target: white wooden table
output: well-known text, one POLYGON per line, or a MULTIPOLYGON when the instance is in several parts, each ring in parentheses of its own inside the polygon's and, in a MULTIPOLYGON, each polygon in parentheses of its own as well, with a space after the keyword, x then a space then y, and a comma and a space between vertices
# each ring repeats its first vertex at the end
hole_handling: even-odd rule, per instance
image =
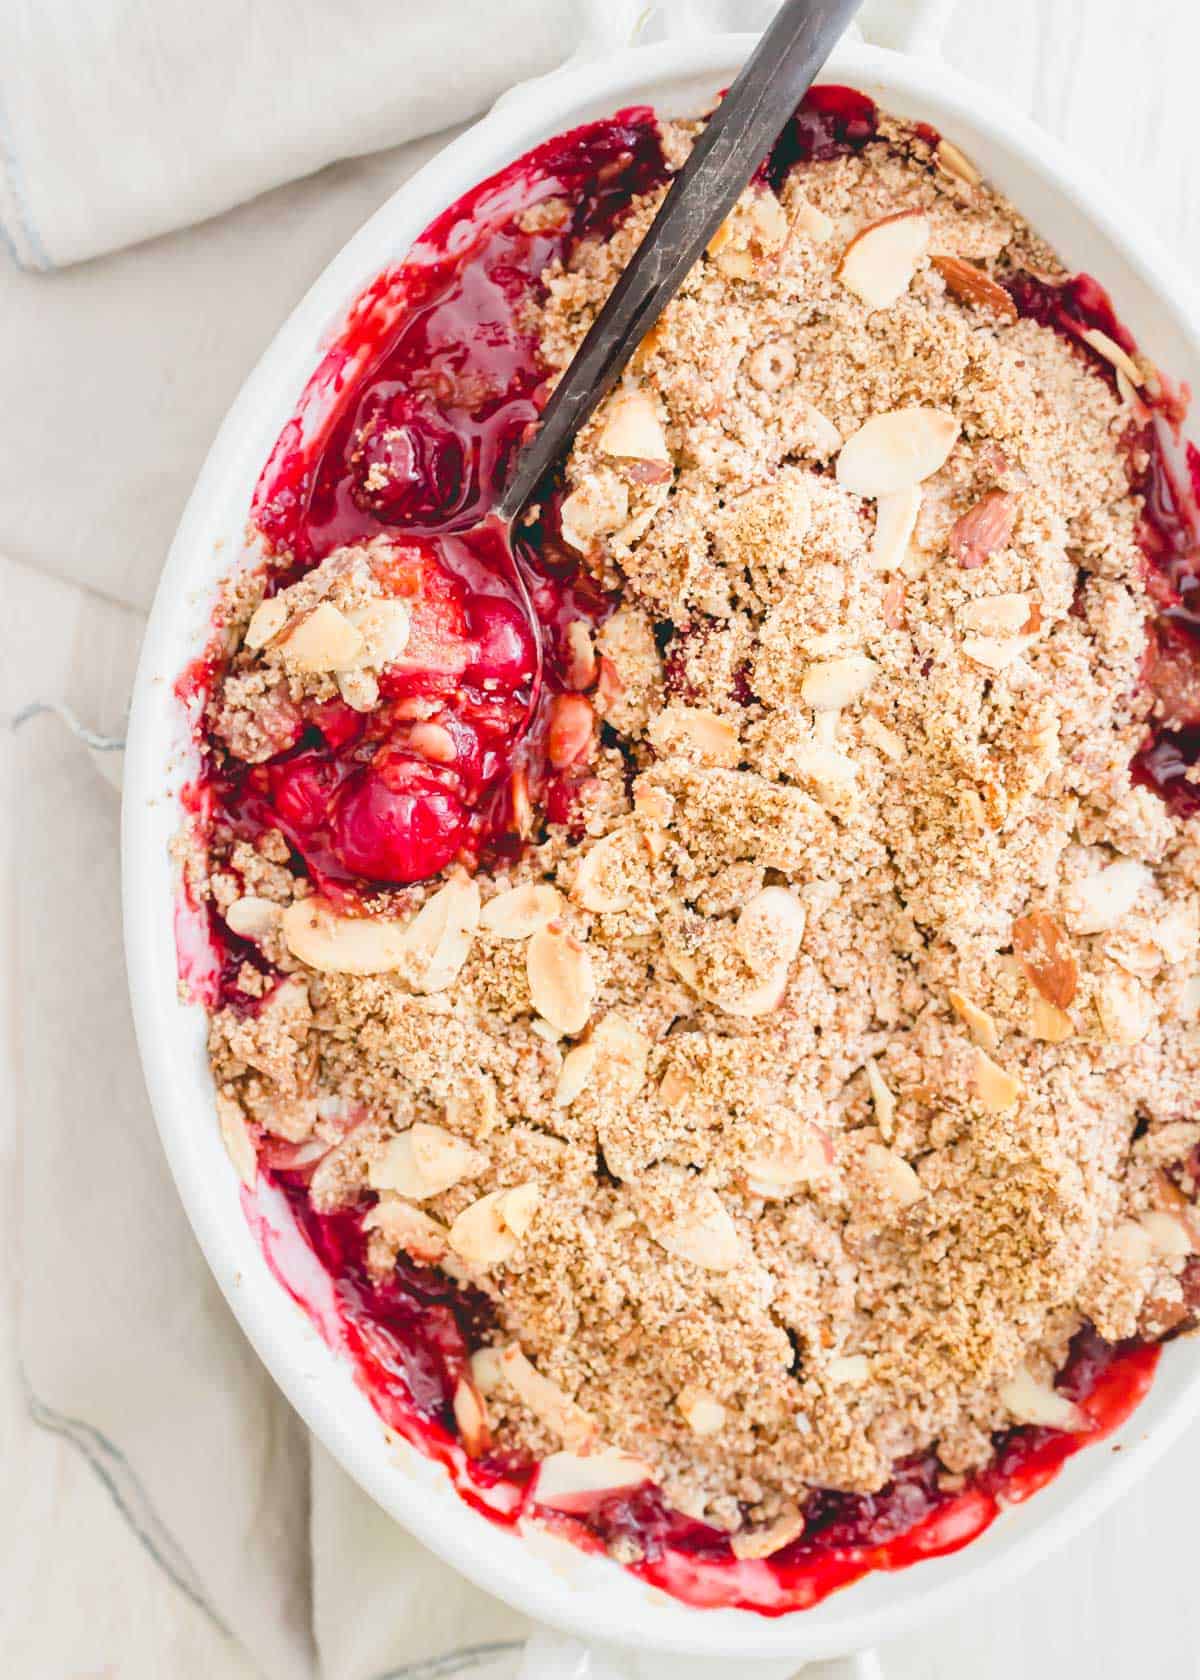
MULTIPOLYGON (((0 712, 10 713, 36 695, 66 700, 101 729, 119 729, 146 606, 179 510, 221 414, 274 327, 345 238, 433 143, 333 168, 198 228, 61 274, 33 278, 0 266, 0 578, 5 630, 0 672, 0 712)), ((12 1680, 158 1680, 242 1680, 255 1672, 170 1583, 133 1537, 100 1481, 69 1444, 30 1421, 16 1364, 14 1327, 20 1272, 12 1235, 24 1126, 37 1118, 13 1113, 21 976, 16 965, 13 825, 22 821, 19 755, 7 733, 0 735, 1 983, 5 1039, 0 1098, 0 1513, 0 1673, 12 1680)), ((959 0, 946 57, 1100 163, 1117 193, 1138 203, 1187 263, 1200 266, 1200 187, 1195 130, 1200 51, 1200 7, 1187 0, 959 0)), ((880 1653, 891 1680, 1078 1680, 1200 1676, 1196 1573, 1196 1500, 1200 1485, 1199 1434, 1076 1544, 1014 1590, 880 1653)))

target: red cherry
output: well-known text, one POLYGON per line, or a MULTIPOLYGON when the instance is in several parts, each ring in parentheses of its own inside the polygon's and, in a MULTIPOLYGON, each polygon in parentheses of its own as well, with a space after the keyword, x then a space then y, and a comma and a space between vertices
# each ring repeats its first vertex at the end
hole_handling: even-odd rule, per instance
POLYGON ((337 802, 332 825, 332 847, 348 871, 375 881, 404 884, 432 877, 445 867, 456 854, 464 838, 466 814, 460 798, 416 760, 392 760, 388 765, 361 770, 348 780, 337 802))
POLYGON ((365 717, 338 698, 314 706, 310 719, 321 732, 329 746, 336 752, 355 741, 362 735, 365 727, 365 717))
POLYGON ((536 659, 534 644, 524 613, 514 601, 496 594, 473 597, 469 610, 470 631, 477 646, 476 656, 464 673, 467 681, 517 687, 532 680, 536 659))
POLYGON ((269 773, 270 797, 276 813, 284 825, 304 833, 314 830, 325 821, 329 803, 341 779, 341 772, 336 764, 317 752, 306 752, 283 764, 271 766, 269 773))

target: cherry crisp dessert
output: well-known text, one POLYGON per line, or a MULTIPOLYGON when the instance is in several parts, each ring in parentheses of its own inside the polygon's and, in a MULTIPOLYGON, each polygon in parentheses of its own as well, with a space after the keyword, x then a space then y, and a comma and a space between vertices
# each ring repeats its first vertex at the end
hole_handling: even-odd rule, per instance
POLYGON ((640 240, 700 127, 632 109, 549 142, 457 203, 355 303, 262 474, 243 563, 222 589, 209 654, 180 681, 201 749, 181 851, 189 988, 208 1005, 220 1126, 277 1271, 309 1306, 261 1211, 272 1200, 331 1289, 320 1318, 392 1430, 444 1464, 463 1496, 497 1522, 548 1525, 691 1602, 788 1611, 864 1573, 957 1548, 1125 1417, 1150 1385, 1160 1341, 1192 1327, 1200 1301, 1200 469, 1180 433, 1188 395, 1141 354, 1098 283, 1070 272, 952 143, 842 87, 814 90, 515 537, 533 617, 487 516, 547 396, 640 240))

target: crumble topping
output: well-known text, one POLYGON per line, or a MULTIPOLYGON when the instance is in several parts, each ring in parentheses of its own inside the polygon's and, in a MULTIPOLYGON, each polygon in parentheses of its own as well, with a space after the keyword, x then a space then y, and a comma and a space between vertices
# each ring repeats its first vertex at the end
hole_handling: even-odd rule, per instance
MULTIPOLYGON (((215 1014, 210 1041, 225 1133, 245 1170, 245 1124, 312 1154, 314 1207, 369 1206, 370 1263, 383 1272, 404 1254, 490 1296, 497 1325, 454 1399, 463 1439, 535 1453, 571 1488, 570 1456, 587 1447, 597 1488, 657 1479, 676 1508, 737 1532, 738 1556, 767 1556, 797 1535, 797 1504, 811 1486, 878 1490, 900 1457, 933 1446, 950 1477, 988 1461, 993 1431, 1018 1422, 1081 1427, 1050 1381, 1082 1319, 1109 1339, 1166 1334, 1194 1307, 1194 1159, 1200 1139, 1200 850, 1195 833, 1129 776, 1151 700, 1141 687, 1146 608, 1126 431, 1144 368, 1126 357, 1114 390, 1080 349, 1013 310, 998 280, 1015 268, 1062 271, 1009 205, 966 174, 937 168, 909 130, 884 124, 885 146, 793 168, 779 192, 752 186, 570 454, 559 516, 564 541, 620 604, 597 629, 580 621, 570 641, 576 693, 557 697, 549 750, 590 763, 575 829, 542 825, 509 867, 446 875, 350 915, 291 870, 281 835, 213 859, 204 889, 231 928, 286 978, 274 985, 250 962, 242 990, 261 1007, 215 1014)), ((234 618, 241 644, 209 712, 211 731, 250 764, 293 745, 302 700, 376 704, 379 672, 405 655, 407 614, 379 583, 386 540, 337 551, 298 582, 234 618)), ((550 270, 536 328, 550 369, 564 367, 654 215, 655 191, 611 235, 550 270)), ((692 130, 673 124, 668 152, 684 156, 692 130)))

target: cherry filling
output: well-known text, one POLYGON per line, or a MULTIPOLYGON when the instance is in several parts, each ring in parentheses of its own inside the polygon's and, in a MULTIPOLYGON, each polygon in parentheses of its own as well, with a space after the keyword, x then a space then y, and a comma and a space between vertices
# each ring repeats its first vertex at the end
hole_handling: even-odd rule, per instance
MULTIPOLYGON (((363 895, 433 877, 457 858, 471 866, 519 849, 534 809, 550 824, 574 822, 592 748, 589 702, 574 692, 569 623, 600 620, 610 608, 556 545, 553 508, 524 534, 520 561, 545 643, 542 670, 510 561, 484 524, 517 447, 542 406, 544 378, 530 322, 544 270, 583 237, 602 236, 667 171, 652 112, 634 109, 550 141, 465 196, 430 227, 405 262, 365 291, 309 385, 259 481, 252 518, 278 559, 280 583, 293 582, 340 545, 390 538, 374 562, 381 589, 409 604, 412 629, 402 658, 383 669, 378 706, 362 714, 341 701, 279 710, 280 751, 266 763, 247 764, 208 740, 206 770, 187 800, 219 851, 277 828, 315 885, 351 909, 363 895)), ((653 1485, 602 1496, 570 1517, 538 1506, 532 1462, 466 1455, 450 1404, 467 1359, 492 1324, 487 1300, 405 1260, 383 1281, 367 1272, 362 1208, 321 1216, 310 1207, 305 1182, 322 1146, 264 1140, 260 1189, 244 1201, 272 1265, 330 1342, 352 1359, 360 1381, 386 1423, 445 1465, 464 1498, 497 1522, 514 1523, 530 1511, 587 1547, 631 1545, 642 1577, 697 1605, 737 1605, 771 1615, 810 1605, 859 1576, 958 1549, 1047 1481, 1075 1450, 1117 1428, 1149 1387, 1159 1348, 1130 1342, 1114 1348, 1081 1330, 1058 1382, 1094 1425, 1084 1435, 1024 1427, 997 1437, 992 1465, 969 1481, 945 1477, 932 1452, 899 1464, 889 1485, 871 1497, 813 1491, 802 1537, 768 1560, 736 1560, 724 1533, 672 1510, 653 1485), (281 1194, 307 1245, 300 1261, 268 1217, 281 1194)), ((1141 537, 1156 614, 1144 675, 1157 709, 1134 772, 1184 816, 1200 809, 1200 784, 1186 779, 1200 758, 1200 455, 1176 441, 1183 404, 1164 380, 1130 424, 1131 475, 1146 504, 1141 537)), ((793 163, 858 151, 876 138, 879 114, 868 98, 848 88, 813 89, 764 164, 763 177, 778 184, 793 163)), ((1134 348, 1102 288, 1085 275, 1058 286, 1024 272, 1007 281, 1018 311, 1070 337, 1109 380, 1113 368, 1081 335, 1095 327, 1127 350, 1134 348)), ((213 917, 211 952, 188 954, 188 971, 217 1003, 252 1011, 274 978, 259 952, 213 917)), ((184 701, 209 693, 219 671, 211 659, 197 664, 178 685, 184 701)), ((668 651, 668 678, 684 687, 683 642, 668 651)))

